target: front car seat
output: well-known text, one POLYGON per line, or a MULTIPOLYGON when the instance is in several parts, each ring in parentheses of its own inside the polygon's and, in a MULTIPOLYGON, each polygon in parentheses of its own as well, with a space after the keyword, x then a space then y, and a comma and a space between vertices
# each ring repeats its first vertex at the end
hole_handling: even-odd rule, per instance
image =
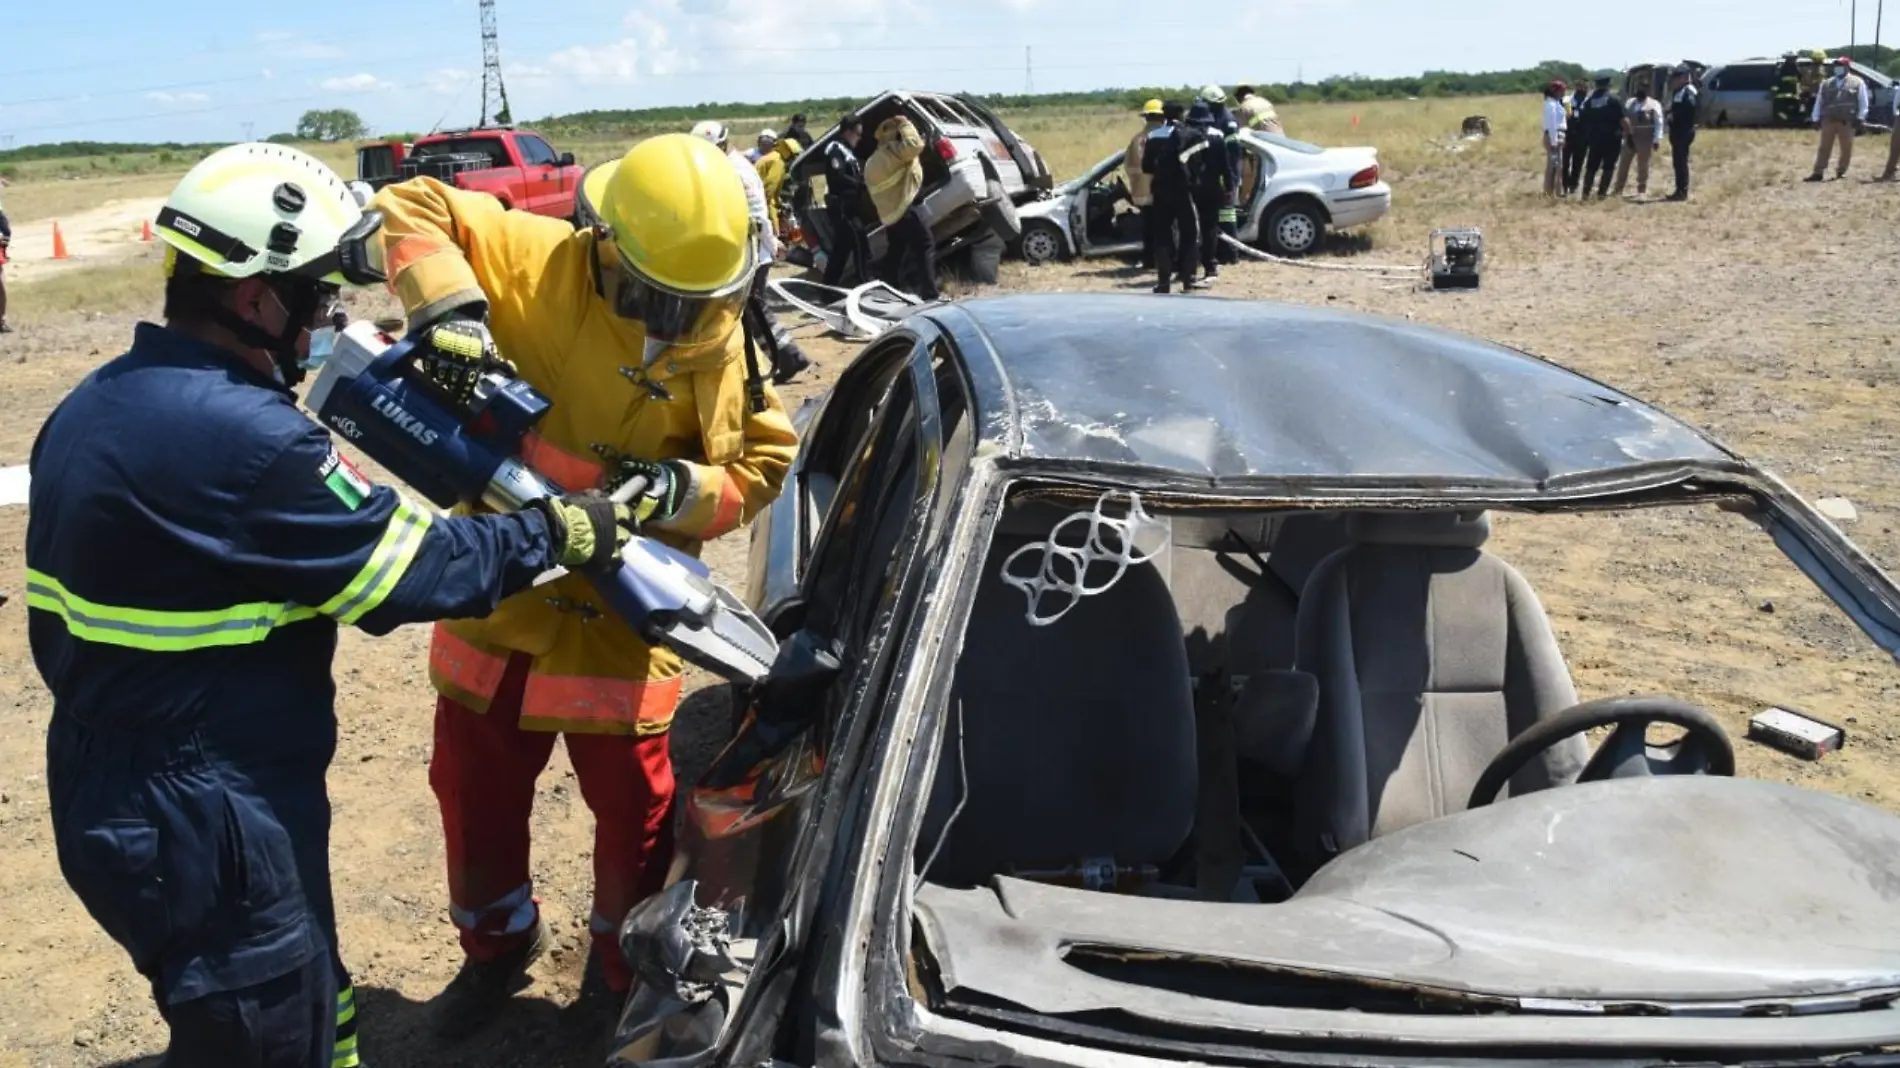
MULTIPOLYGON (((1480 550, 1490 531, 1487 515, 1477 512, 1355 513, 1347 523, 1348 548, 1319 565, 1301 596, 1297 621, 1297 668, 1317 676, 1320 701, 1315 729, 1296 788, 1297 829, 1314 865, 1374 837, 1462 810, 1479 775, 1510 739, 1536 722, 1574 706, 1576 693, 1542 606, 1526 580, 1506 563, 1480 550)), ((1587 744, 1578 736, 1545 752, 1510 780, 1512 796, 1573 782, 1585 762, 1587 744)))
POLYGON ((1030 538, 998 536, 988 553, 957 668, 943 743, 915 859, 922 866, 966 790, 960 782, 957 730, 960 710, 968 797, 927 874, 931 882, 954 886, 980 885, 1004 870, 1054 870, 1110 860, 1123 867, 1162 866, 1186 842, 1194 822, 1198 783, 1194 709, 1182 626, 1166 583, 1153 564, 1132 565, 1105 593, 1081 599, 1061 620, 1036 628, 1025 620, 1025 595, 998 579, 1004 561, 1030 538))

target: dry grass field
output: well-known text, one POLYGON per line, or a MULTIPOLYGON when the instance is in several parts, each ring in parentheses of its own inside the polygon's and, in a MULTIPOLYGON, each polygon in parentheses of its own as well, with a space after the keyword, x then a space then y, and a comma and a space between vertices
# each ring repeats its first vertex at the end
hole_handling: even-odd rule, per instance
MULTIPOLYGON (((1250 262, 1224 271, 1214 295, 1354 308, 1465 331, 1537 353, 1657 403, 1779 471, 1808 497, 1848 497, 1859 514, 1843 528, 1883 563, 1900 563, 1900 367, 1896 355, 1900 189, 1868 183, 1886 143, 1864 142, 1849 180, 1805 186, 1813 142, 1802 133, 1708 131, 1697 144, 1697 196, 1687 205, 1656 202, 1670 188, 1664 159, 1646 200, 1583 205, 1541 198, 1536 99, 1501 98, 1285 108, 1289 133, 1325 145, 1377 145, 1397 202, 1393 214, 1365 234, 1333 239, 1316 263, 1417 263, 1433 226, 1483 227, 1493 267, 1480 292, 1440 295, 1366 276, 1250 262), (1495 136, 1451 151, 1445 146, 1468 114, 1488 115, 1495 136)), ((1583 697, 1666 691, 1712 708, 1736 736, 1744 774, 1802 783, 1900 812, 1900 674, 1741 519, 1714 513, 1500 519, 1492 548, 1523 569, 1542 594, 1583 697), (1848 724, 1849 748, 1817 765, 1739 741, 1746 715, 1772 702, 1804 707, 1848 724)), ((425 781, 431 700, 422 668, 427 636, 419 627, 379 641, 346 634, 337 662, 342 743, 331 780, 336 816, 334 856, 345 953, 359 981, 367 1062, 379 1068, 592 1068, 599 1038, 570 1028, 559 1013, 579 985, 591 820, 561 756, 544 776, 536 816, 536 878, 560 948, 535 969, 536 982, 477 1047, 441 1051, 420 1026, 421 1015, 459 960, 446 915, 436 811, 425 781)), ((163 1037, 141 982, 66 890, 55 868, 43 779, 43 738, 50 707, 28 654, 20 582, 23 509, 0 510, 0 583, 17 597, 0 610, 0 835, 0 1068, 91 1068, 147 1064, 163 1037)), ((24 463, 39 423, 75 381, 123 348, 134 320, 156 314, 157 278, 150 251, 134 249, 129 258, 46 275, 13 288, 18 333, 0 338, 0 464, 24 463)), ((1009 116, 1065 178, 1125 144, 1137 120, 1097 110, 1009 116)), ((172 175, 157 173, 76 178, 25 176, 5 194, 17 222, 164 191, 172 175)), ((1006 263, 999 291, 1144 290, 1152 281, 1113 261, 1032 267, 1006 263)), ((716 700, 692 698, 673 740, 690 773, 725 720, 716 700)), ((789 407, 824 390, 856 350, 812 336, 819 372, 783 391, 789 407)), ((741 534, 708 549, 714 567, 737 582, 746 545, 741 534)), ((610 157, 624 143, 567 144, 585 161, 610 157)), ((363 314, 388 313, 387 296, 356 297, 363 314)))

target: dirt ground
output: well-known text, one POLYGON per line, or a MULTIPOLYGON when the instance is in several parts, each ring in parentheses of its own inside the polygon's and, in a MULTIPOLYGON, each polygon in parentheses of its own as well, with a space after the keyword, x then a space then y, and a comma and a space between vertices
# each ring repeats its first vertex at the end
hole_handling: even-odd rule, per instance
POLYGON ((59 219, 44 219, 15 225, 7 269, 9 282, 28 283, 60 272, 125 262, 140 255, 147 247, 142 240, 142 224, 155 218, 163 202, 163 197, 144 197, 117 200, 59 219), (69 257, 55 260, 53 232, 57 224, 69 257))
MULTIPOLYGON (((1425 220, 1399 183, 1401 231, 1478 221, 1492 233, 1492 270, 1478 293, 1432 294, 1367 277, 1256 263, 1226 269, 1214 294, 1359 308, 1476 333, 1558 361, 1660 404, 1778 471, 1810 498, 1846 496, 1860 513, 1845 529, 1879 561, 1900 561, 1900 437, 1893 242, 1900 219, 1900 188, 1848 181, 1801 185, 1813 148, 1804 137, 1707 135, 1726 162, 1707 202, 1541 205, 1529 166, 1513 189, 1473 198, 1469 214, 1438 208, 1425 220), (1490 228, 1500 210, 1516 221, 1490 228)), ((1493 548, 1524 569, 1543 594, 1583 697, 1661 690, 1716 709, 1737 739, 1745 774, 1807 783, 1900 812, 1900 674, 1738 518, 1711 515, 1501 519, 1493 548), (1744 714, 1782 702, 1847 721, 1848 750, 1815 766, 1740 741, 1744 714)), ((435 806, 426 785, 431 698, 422 667, 428 632, 418 627, 378 641, 346 633, 337 663, 342 741, 333 774, 336 885, 345 951, 359 985, 366 1063, 385 1068, 451 1063, 486 1068, 580 1068, 597 1063, 600 1040, 562 1020, 582 970, 591 823, 561 755, 543 778, 535 818, 537 884, 560 947, 535 969, 535 983, 477 1045, 440 1051, 421 1028, 422 1013, 459 962, 447 916, 435 806)), ((27 653, 24 603, 17 598, 0 610, 0 713, 0 1002, 0 1068, 130 1066, 159 1051, 163 1033, 140 981, 67 891, 56 870, 46 808, 42 748, 50 705, 27 653)), ((48 320, 0 340, 0 465, 22 463, 41 419, 76 379, 123 348, 134 316, 48 320)), ((1142 289, 1152 282, 1115 262, 1005 267, 1003 290, 1142 289)), ((725 710, 707 693, 683 710, 674 742, 689 775, 716 743, 725 710)), ((0 509, 0 574, 17 595, 25 510, 0 509)), ((791 408, 833 379, 854 350, 817 339, 820 373, 784 391, 791 408)), ((710 548, 713 563, 736 582, 745 549, 743 533, 710 548)), ((1389 244, 1360 259, 1411 261, 1423 250, 1389 244)), ((1456 184, 1449 156, 1418 183, 1456 184)), ((1328 261, 1351 262, 1359 243, 1342 241, 1328 261)), ((1884 145, 1863 144, 1862 173, 1884 145)))

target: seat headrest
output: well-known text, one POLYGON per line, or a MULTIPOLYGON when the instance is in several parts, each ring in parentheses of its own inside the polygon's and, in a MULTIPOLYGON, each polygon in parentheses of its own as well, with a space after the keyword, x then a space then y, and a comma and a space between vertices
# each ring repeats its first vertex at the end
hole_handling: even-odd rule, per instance
POLYGON ((1411 512, 1367 512, 1351 514, 1347 524, 1347 536, 1352 543, 1475 549, 1485 544, 1490 532, 1489 513, 1482 511, 1415 511, 1411 512))

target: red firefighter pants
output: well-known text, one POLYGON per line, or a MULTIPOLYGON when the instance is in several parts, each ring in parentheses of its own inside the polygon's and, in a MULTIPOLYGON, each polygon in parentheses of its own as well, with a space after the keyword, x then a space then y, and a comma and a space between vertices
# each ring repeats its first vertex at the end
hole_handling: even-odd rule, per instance
MULTIPOLYGON (((430 779, 442 812, 453 914, 465 952, 473 959, 488 959, 515 946, 533 930, 536 908, 531 897, 529 824, 536 780, 552 755, 556 733, 520 729, 519 718, 530 658, 518 655, 511 659, 487 714, 479 713, 445 698, 438 698, 430 779)), ((662 886, 672 847, 670 815, 674 786, 667 736, 569 734, 565 741, 583 799, 595 817, 593 916, 589 922, 597 958, 610 985, 623 991, 631 980, 617 947, 617 926, 631 907, 662 886)))

